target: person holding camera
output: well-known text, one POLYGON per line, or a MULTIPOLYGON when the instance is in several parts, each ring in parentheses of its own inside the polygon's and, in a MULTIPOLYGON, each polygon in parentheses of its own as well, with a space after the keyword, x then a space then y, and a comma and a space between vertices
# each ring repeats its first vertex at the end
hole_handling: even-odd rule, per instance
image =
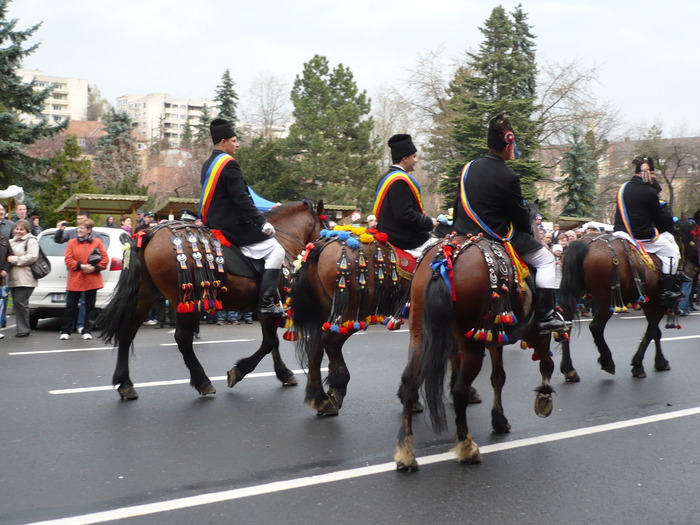
POLYGON ((85 323, 82 333, 83 340, 92 340, 91 330, 94 319, 96 292, 104 286, 102 277, 100 272, 107 268, 108 256, 101 237, 91 235, 95 223, 90 219, 85 219, 76 227, 77 237, 68 241, 65 253, 65 263, 68 271, 66 309, 61 328, 60 340, 68 340, 78 315, 78 304, 81 293, 85 293, 85 323))

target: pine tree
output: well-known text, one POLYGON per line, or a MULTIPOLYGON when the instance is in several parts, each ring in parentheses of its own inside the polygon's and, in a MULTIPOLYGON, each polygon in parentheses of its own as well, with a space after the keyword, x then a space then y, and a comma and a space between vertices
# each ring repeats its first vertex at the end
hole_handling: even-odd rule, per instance
POLYGON ((98 193, 97 188, 92 180, 92 164, 90 160, 83 158, 83 153, 74 135, 67 135, 63 150, 49 160, 51 173, 39 193, 38 200, 40 214, 45 224, 53 224, 61 218, 63 214, 57 213, 54 210, 74 193, 98 193))
POLYGON ((193 147, 194 133, 193 128, 190 122, 189 117, 184 126, 184 130, 182 136, 181 144, 181 148, 191 150, 193 147))
POLYGON ((15 72, 21 65, 23 59, 36 50, 39 44, 24 48, 24 42, 32 36, 39 28, 39 23, 24 31, 16 31, 17 20, 7 18, 9 0, 0 0, 0 87, 0 152, 0 187, 6 187, 10 184, 21 184, 26 187, 31 185, 28 175, 34 172, 33 166, 40 162, 24 154, 24 147, 40 139, 48 137, 67 126, 67 121, 58 126, 48 126, 44 118, 39 124, 31 125, 20 121, 20 115, 25 114, 35 117, 40 117, 46 100, 51 92, 50 88, 35 92, 33 83, 23 83, 21 79, 15 72))
POLYGON ((104 122, 107 134, 99 139, 97 145, 98 152, 95 161, 95 178, 98 185, 105 193, 125 195, 145 195, 148 189, 139 183, 140 175, 139 162, 132 136, 132 123, 128 114, 111 109, 105 116, 104 122))
POLYGON ((331 70, 327 58, 317 55, 304 65, 302 76, 296 76, 291 96, 294 108, 293 113, 295 120, 285 141, 287 156, 293 159, 292 169, 297 189, 310 198, 368 208, 374 191, 374 182, 378 179, 380 167, 378 163, 381 155, 378 140, 372 138, 373 120, 370 116, 370 101, 364 91, 359 92, 351 71, 341 64, 331 70))
POLYGON ((294 181, 289 161, 283 157, 283 142, 279 140, 270 140, 265 137, 257 137, 251 141, 241 146, 237 153, 236 157, 242 168, 246 182, 260 195, 272 201, 283 202, 300 199, 306 196, 299 191, 298 186, 294 181))
POLYGON ((525 198, 534 201, 537 194, 533 183, 543 176, 540 164, 530 157, 537 148, 540 122, 535 119, 535 79, 536 75, 534 38, 526 21, 527 17, 519 6, 511 16, 500 6, 495 8, 480 30, 484 36, 477 53, 469 53, 467 65, 459 68, 448 88, 449 110, 454 117, 452 121, 451 139, 455 146, 454 159, 447 163, 448 170, 440 185, 440 190, 445 196, 447 206, 451 205, 456 195, 459 173, 464 164, 488 152, 486 137, 490 118, 500 111, 507 111, 515 129, 516 141, 521 158, 509 162, 509 166, 521 176, 525 198))
POLYGON ((571 145, 563 157, 562 170, 566 175, 559 189, 561 193, 557 196, 557 200, 567 200, 561 215, 579 217, 588 217, 593 210, 596 198, 597 165, 594 159, 593 151, 582 135, 580 129, 574 128, 571 135, 571 145))
POLYGON ((226 69, 222 76, 221 83, 216 90, 216 95, 214 99, 218 104, 218 117, 229 121, 234 128, 237 122, 237 114, 238 96, 234 89, 235 83, 231 77, 230 70, 226 69))

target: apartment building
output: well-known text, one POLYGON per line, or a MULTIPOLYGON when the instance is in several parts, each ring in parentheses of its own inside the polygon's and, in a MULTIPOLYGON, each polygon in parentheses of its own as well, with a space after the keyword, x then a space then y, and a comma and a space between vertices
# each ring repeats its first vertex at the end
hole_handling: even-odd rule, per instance
MULTIPOLYGON (((18 69, 16 72, 25 83, 34 82, 35 90, 40 91, 48 87, 53 88, 51 96, 46 99, 43 114, 53 123, 61 122, 67 118, 74 120, 83 120, 87 119, 88 97, 88 81, 84 79, 50 76, 39 70, 32 70, 18 69)), ((38 123, 41 119, 25 114, 23 121, 33 124, 38 123)))
POLYGON ((171 147, 179 147, 187 124, 193 127, 198 124, 202 109, 205 103, 210 110, 210 114, 216 116, 217 110, 211 100, 176 98, 168 94, 156 93, 145 95, 125 95, 118 97, 116 107, 117 111, 125 112, 131 117, 135 129, 149 141, 157 140, 162 138, 168 142, 171 147))

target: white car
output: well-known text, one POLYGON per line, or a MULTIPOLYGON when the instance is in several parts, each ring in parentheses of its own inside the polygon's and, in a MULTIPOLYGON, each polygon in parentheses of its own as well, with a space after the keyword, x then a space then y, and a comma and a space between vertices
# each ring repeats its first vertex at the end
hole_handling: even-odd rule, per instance
MULTIPOLYGON (((41 232, 38 237, 39 243, 43 251, 51 262, 51 272, 39 281, 29 300, 30 320, 31 329, 35 329, 39 319, 51 317, 63 317, 65 310, 67 275, 64 256, 67 243, 58 244, 53 241, 56 228, 50 228, 41 232)), ((100 235, 109 257, 107 269, 102 272, 104 287, 96 292, 96 308, 100 309, 106 305, 118 281, 122 269, 123 251, 123 245, 131 239, 128 233, 119 228, 93 227, 93 235, 100 235)), ((65 228, 69 231, 76 228, 65 228)))

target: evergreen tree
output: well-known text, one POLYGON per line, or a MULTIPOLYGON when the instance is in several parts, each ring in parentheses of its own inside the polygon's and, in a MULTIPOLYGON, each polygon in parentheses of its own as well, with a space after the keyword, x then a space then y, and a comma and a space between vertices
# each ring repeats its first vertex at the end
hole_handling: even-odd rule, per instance
POLYGON ((557 196, 557 200, 567 200, 561 215, 567 216, 582 217, 588 217, 593 210, 596 198, 597 165, 594 159, 593 151, 582 135, 580 129, 573 128, 571 138, 571 145, 563 157, 562 170, 566 175, 559 189, 561 193, 557 196))
POLYGON ((127 113, 111 109, 105 116, 104 122, 107 134, 99 139, 97 145, 98 152, 95 161, 95 178, 98 185, 105 193, 125 195, 143 195, 147 194, 147 188, 139 183, 140 175, 139 163, 132 137, 132 122, 127 113))
POLYGON ((205 150, 206 151, 211 150, 212 142, 210 130, 210 124, 212 120, 211 111, 205 103, 202 108, 198 123, 194 128, 194 145, 195 149, 205 150))
POLYGON ((249 143, 244 143, 238 151, 236 157, 242 168, 244 176, 248 184, 260 195, 270 200, 278 202, 286 202, 300 199, 305 197, 294 181, 289 161, 283 157, 283 142, 279 140, 269 140, 265 137, 257 137, 249 143))
POLYGON ((229 121, 234 128, 237 122, 237 114, 238 96, 234 89, 235 83, 231 77, 230 70, 226 69, 222 76, 221 83, 216 90, 216 95, 214 99, 218 104, 218 117, 229 121))
POLYGON ((182 135, 181 144, 180 143, 181 148, 191 150, 193 147, 194 133, 193 128, 190 122, 189 117, 184 126, 184 130, 182 135))
POLYGON ((537 194, 533 182, 543 177, 540 163, 530 157, 537 148, 540 122, 534 117, 536 108, 535 99, 535 47, 526 16, 519 6, 511 16, 500 6, 495 8, 480 30, 485 37, 477 53, 469 53, 467 65, 459 68, 448 88, 449 104, 452 120, 451 138, 455 149, 453 161, 446 163, 448 170, 440 185, 440 191, 445 195, 446 205, 450 206, 455 199, 459 174, 464 164, 488 152, 486 137, 489 119, 500 111, 507 111, 515 129, 517 146, 521 155, 520 159, 509 161, 509 166, 521 176, 524 196, 533 202, 537 194))
POLYGON ((83 153, 74 135, 66 135, 64 149, 50 159, 51 173, 39 193, 38 202, 41 217, 45 225, 54 225, 63 215, 54 211, 74 193, 98 193, 97 188, 92 180, 92 164, 90 160, 83 158, 83 153))
POLYGON ((364 91, 359 92, 351 72, 341 64, 331 70, 327 58, 317 55, 304 65, 302 76, 296 76, 291 96, 294 109, 293 113, 295 120, 285 141, 287 157, 293 159, 292 168, 297 189, 307 197, 361 207, 365 210, 369 208, 380 168, 378 163, 381 155, 378 140, 372 138, 373 120, 370 116, 370 101, 364 91))
POLYGON ((0 187, 6 187, 10 184, 21 184, 26 187, 31 185, 27 174, 32 174, 38 161, 24 154, 24 147, 50 135, 67 126, 67 121, 58 126, 48 126, 41 114, 45 101, 51 93, 50 88, 35 92, 33 83, 23 83, 21 78, 14 72, 22 65, 23 59, 36 50, 39 44, 24 48, 24 42, 38 30, 40 23, 24 31, 16 31, 17 20, 7 18, 9 0, 0 0, 0 87, 0 152, 0 187), (41 122, 33 125, 20 121, 21 114, 42 118, 41 122))

